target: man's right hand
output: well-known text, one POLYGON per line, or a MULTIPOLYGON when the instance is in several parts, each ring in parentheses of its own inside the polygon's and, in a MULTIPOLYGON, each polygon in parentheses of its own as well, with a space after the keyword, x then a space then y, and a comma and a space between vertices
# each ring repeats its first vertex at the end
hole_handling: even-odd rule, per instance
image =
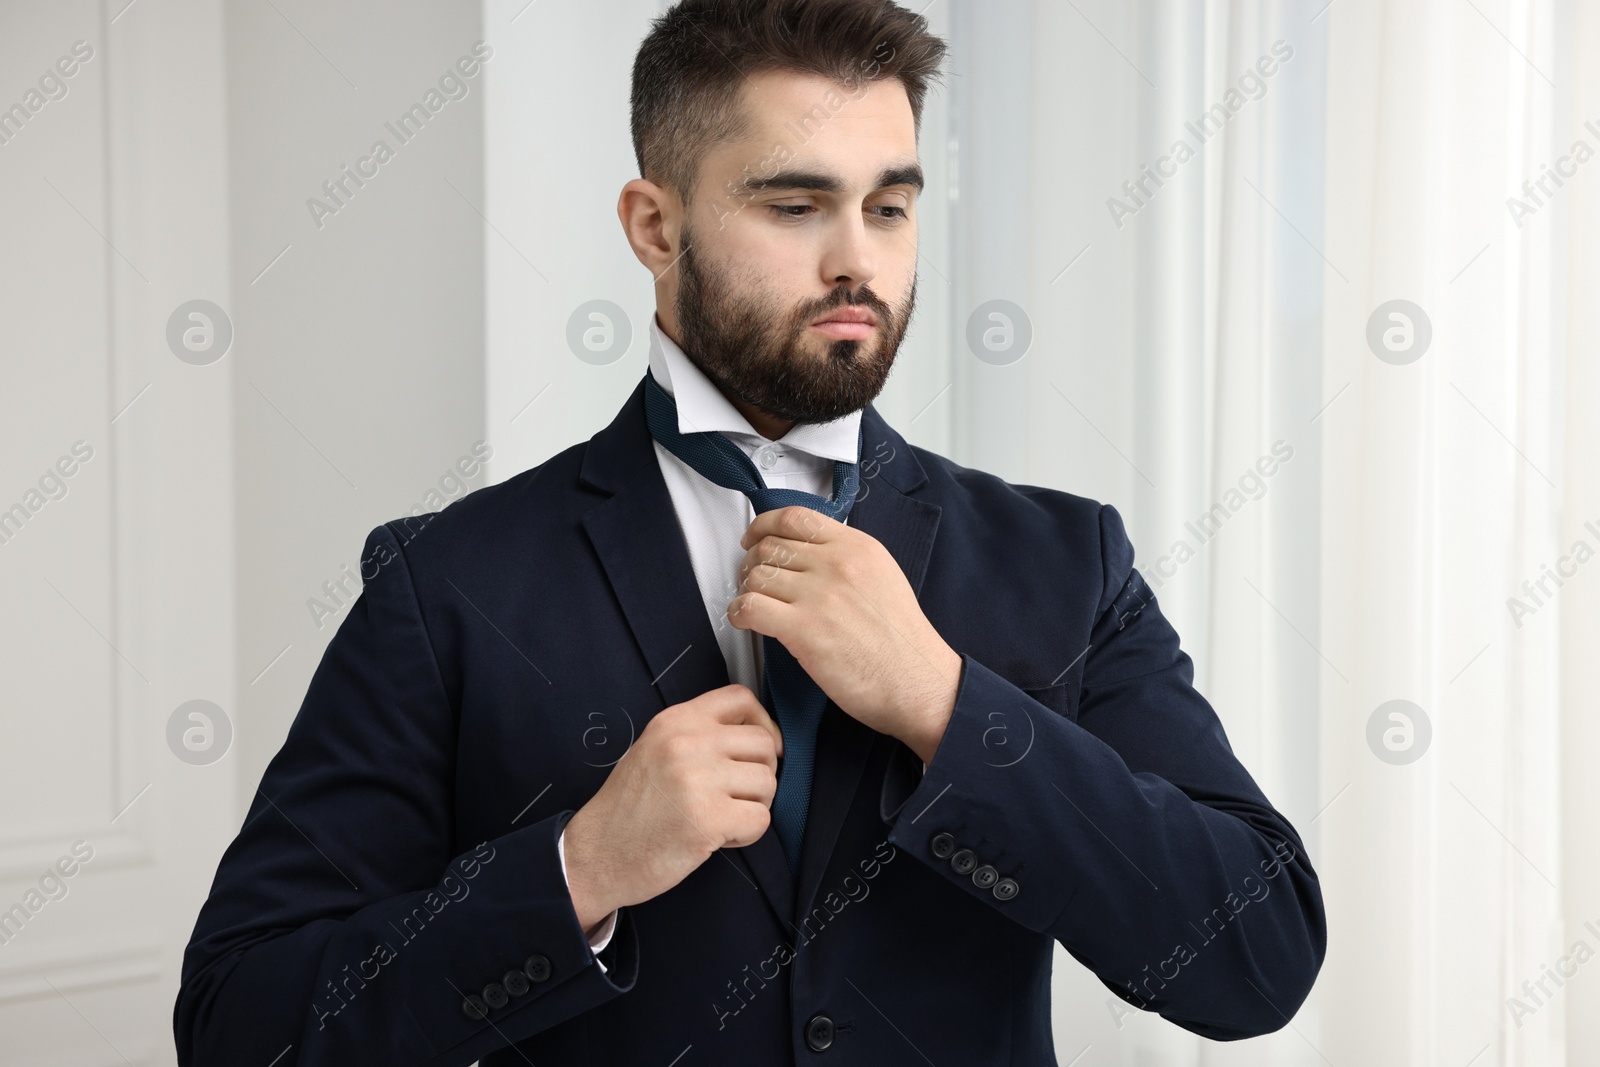
POLYGON ((597 793, 571 817, 565 829, 564 852, 570 893, 580 925, 589 933, 615 908, 652 899, 679 883, 720 848, 751 845, 766 832, 777 783, 777 761, 783 752, 781 731, 749 687, 734 683, 666 708, 653 717, 597 793))

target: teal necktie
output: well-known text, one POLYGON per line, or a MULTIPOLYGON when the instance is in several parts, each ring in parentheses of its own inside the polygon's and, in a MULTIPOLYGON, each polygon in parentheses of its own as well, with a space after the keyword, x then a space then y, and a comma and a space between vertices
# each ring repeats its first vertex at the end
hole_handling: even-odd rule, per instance
MULTIPOLYGON (((785 751, 770 817, 792 872, 798 868, 814 767, 817 730, 828 698, 780 641, 763 634, 762 702, 781 728, 785 751)), ((646 372, 645 379, 647 421, 651 436, 710 482, 745 493, 757 514, 799 504, 844 522, 853 504, 859 487, 859 464, 835 461, 831 500, 800 490, 767 487, 749 457, 719 431, 680 433, 675 399, 646 372)), ((858 457, 861 448, 858 428, 858 457)))

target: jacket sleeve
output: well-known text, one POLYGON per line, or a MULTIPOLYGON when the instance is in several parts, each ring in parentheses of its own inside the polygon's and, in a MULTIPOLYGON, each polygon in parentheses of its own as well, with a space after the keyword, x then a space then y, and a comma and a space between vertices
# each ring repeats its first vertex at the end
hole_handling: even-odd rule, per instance
POLYGON ((953 715, 932 761, 891 827, 890 841, 1028 929, 1051 936, 1124 1000, 1205 1037, 1227 1041, 1279 1030, 1295 1014, 1312 987, 1326 951, 1325 915, 1318 880, 1295 829, 1272 806, 1234 755, 1214 710, 1192 685, 1192 663, 1133 563, 1133 551, 1116 510, 1105 504, 1099 520, 1104 582, 1087 650, 1064 650, 1063 664, 1085 654, 1077 717, 1057 713, 965 653, 953 715))
POLYGON ((302 1065, 463 1065, 573 1017, 631 989, 637 973, 637 942, 628 909, 621 909, 605 970, 598 965, 570 901, 557 844, 570 810, 470 847, 453 837, 457 715, 441 678, 404 555, 392 529, 386 525, 370 533, 362 563, 363 589, 327 648, 284 744, 266 769, 239 834, 225 852, 185 953, 173 1020, 179 1062, 183 1067, 253 1062, 302 1065))

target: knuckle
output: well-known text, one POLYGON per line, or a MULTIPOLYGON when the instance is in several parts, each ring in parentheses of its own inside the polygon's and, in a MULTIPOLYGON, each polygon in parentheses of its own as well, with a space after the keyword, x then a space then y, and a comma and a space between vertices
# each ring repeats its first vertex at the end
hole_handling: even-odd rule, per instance
POLYGON ((816 512, 808 508, 796 506, 789 509, 783 517, 782 528, 798 539, 804 539, 814 535, 820 528, 820 522, 816 512))
POLYGON ((688 734, 681 732, 672 732, 662 739, 659 746, 663 760, 669 765, 675 765, 687 762, 695 747, 693 740, 688 734))

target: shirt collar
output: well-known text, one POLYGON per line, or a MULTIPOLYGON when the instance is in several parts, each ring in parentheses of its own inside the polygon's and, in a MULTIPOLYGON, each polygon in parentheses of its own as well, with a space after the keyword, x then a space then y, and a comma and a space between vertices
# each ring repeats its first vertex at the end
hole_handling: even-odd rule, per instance
MULTIPOLYGON (((754 439, 746 442, 735 436, 735 443, 755 445, 767 443, 767 439, 760 434, 704 373, 660 327, 657 317, 652 312, 650 326, 649 371, 661 388, 674 397, 677 408, 679 432, 684 433, 712 431, 754 439)), ((787 448, 800 450, 817 457, 852 463, 858 462, 859 424, 863 413, 858 410, 831 422, 795 424, 779 441, 787 448)))

